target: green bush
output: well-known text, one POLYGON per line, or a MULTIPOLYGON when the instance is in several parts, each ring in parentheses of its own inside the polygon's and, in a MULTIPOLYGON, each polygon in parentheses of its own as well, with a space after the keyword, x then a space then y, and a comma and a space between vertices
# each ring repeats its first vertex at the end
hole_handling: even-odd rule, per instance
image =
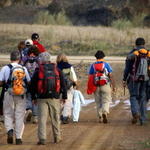
POLYGON ((142 13, 142 14, 137 15, 133 17, 132 22, 134 27, 143 27, 143 22, 146 15, 147 14, 142 13))
POLYGON ((121 19, 114 21, 111 26, 117 29, 122 30, 128 29, 133 27, 133 25, 131 21, 124 19, 121 19))
POLYGON ((35 19, 34 23, 39 24, 49 25, 47 24, 56 25, 71 25, 71 21, 69 21, 69 20, 66 16, 64 12, 61 12, 57 14, 51 15, 53 14, 51 14, 47 11, 41 11, 36 15, 34 21, 35 19))

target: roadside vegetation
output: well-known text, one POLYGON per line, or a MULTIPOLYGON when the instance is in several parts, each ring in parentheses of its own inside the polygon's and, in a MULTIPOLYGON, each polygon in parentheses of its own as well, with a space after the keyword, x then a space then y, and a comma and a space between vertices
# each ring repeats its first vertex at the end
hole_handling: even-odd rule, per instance
POLYGON ((52 54, 57 54, 61 52, 65 52, 68 55, 92 55, 99 49, 104 50, 107 56, 108 55, 125 56, 128 51, 133 48, 135 39, 138 37, 144 37, 146 41, 146 47, 150 48, 150 35, 149 37, 150 29, 148 28, 128 28, 124 29, 112 27, 104 27, 100 26, 94 27, 90 26, 84 27, 86 26, 74 26, 52 25, 38 25, 32 24, 34 25, 20 24, 0 24, 0 46, 1 44, 0 51, 2 53, 8 53, 14 49, 16 49, 19 42, 19 41, 24 40, 30 37, 33 32, 38 32, 41 38, 41 42, 51 53, 52 54))

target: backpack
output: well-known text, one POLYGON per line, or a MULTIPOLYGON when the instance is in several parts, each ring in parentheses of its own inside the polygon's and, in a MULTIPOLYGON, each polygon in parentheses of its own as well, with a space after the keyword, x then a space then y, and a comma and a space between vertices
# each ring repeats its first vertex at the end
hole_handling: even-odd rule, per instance
POLYGON ((40 64, 39 66, 38 77, 37 90, 39 91, 37 91, 40 98, 51 98, 56 97, 54 96, 60 93, 60 75, 58 70, 55 64, 53 63, 49 63, 47 64, 40 64))
POLYGON ((101 63, 97 63, 93 64, 94 72, 94 85, 97 86, 102 86, 108 83, 109 81, 109 77, 108 79, 106 68, 105 70, 105 65, 102 61, 101 63))
POLYGON ((149 79, 149 72, 148 74, 149 70, 148 58, 147 54, 148 54, 148 50, 147 53, 142 53, 143 52, 141 51, 146 49, 141 49, 137 51, 139 52, 138 55, 135 57, 132 69, 132 77, 133 81, 148 81, 149 79))
POLYGON ((66 86, 67 90, 69 90, 72 86, 74 82, 70 79, 70 68, 66 68, 68 69, 64 69, 62 70, 64 74, 64 79, 66 86))
POLYGON ((24 64, 24 65, 27 69, 31 78, 32 78, 36 70, 39 66, 38 62, 38 58, 36 57, 28 57, 24 64))
POLYGON ((27 90, 26 85, 26 76, 25 71, 23 67, 24 66, 17 66, 13 67, 10 63, 8 66, 10 69, 10 74, 8 80, 6 84, 7 84, 7 88, 10 94, 19 96, 23 96, 26 92, 27 91, 26 88, 27 90))

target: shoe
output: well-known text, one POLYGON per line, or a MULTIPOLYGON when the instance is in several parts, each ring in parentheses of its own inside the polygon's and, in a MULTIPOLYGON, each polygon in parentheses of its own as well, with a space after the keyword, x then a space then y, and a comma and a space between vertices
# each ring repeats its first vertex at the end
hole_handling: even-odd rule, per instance
POLYGON ((33 124, 37 124, 38 122, 38 116, 33 116, 32 122, 33 124))
POLYGON ((0 122, 4 122, 4 116, 2 115, 0 115, 0 122))
POLYGON ((65 124, 69 124, 70 120, 70 118, 68 117, 63 117, 63 119, 62 123, 65 124))
POLYGON ((22 145, 22 140, 20 139, 16 139, 16 145, 22 145))
POLYGON ((99 123, 102 123, 102 117, 100 115, 99 119, 99 123))
POLYGON ((106 114, 102 114, 103 119, 103 123, 106 123, 104 124, 108 123, 107 116, 106 114))
POLYGON ((9 144, 13 144, 13 129, 12 129, 8 131, 7 134, 7 143, 9 144))
POLYGON ((31 109, 27 110, 24 118, 25 122, 30 122, 31 120, 32 115, 32 111, 30 110, 31 109))
POLYGON ((78 123, 78 121, 73 121, 73 123, 78 123))
POLYGON ((140 118, 141 117, 137 114, 135 114, 133 115, 132 124, 136 124, 140 118))
POLYGON ((54 143, 56 143, 56 144, 61 142, 63 140, 61 138, 55 137, 54 138, 54 143))
POLYGON ((37 145, 46 145, 46 140, 44 139, 40 139, 37 143, 37 145))

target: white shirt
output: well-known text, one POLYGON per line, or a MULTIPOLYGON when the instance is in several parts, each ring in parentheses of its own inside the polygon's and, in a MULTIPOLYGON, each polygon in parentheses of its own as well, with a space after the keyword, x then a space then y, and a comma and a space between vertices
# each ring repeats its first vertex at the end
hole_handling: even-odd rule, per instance
MULTIPOLYGON (((1 71, 0 72, 0 81, 5 81, 6 83, 8 79, 10 74, 10 70, 9 66, 5 65, 7 66, 2 67, 1 71)), ((28 72, 26 68, 24 67, 23 67, 25 71, 27 82, 31 82, 29 81, 31 80, 28 72)), ((12 63, 10 64, 14 67, 19 66, 21 67, 22 66, 17 63, 12 63)))

